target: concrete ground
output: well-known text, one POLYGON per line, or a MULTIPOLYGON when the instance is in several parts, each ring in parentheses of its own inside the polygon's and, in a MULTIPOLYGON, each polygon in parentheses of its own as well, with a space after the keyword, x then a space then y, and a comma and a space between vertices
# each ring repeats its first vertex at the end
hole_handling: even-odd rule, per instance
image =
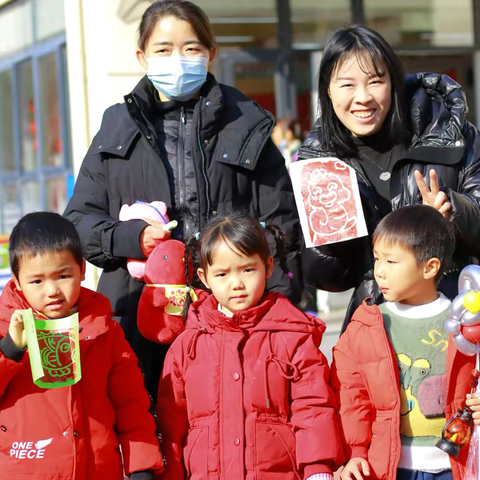
POLYGON ((319 313, 318 316, 321 319, 327 324, 327 328, 323 336, 322 342, 320 348, 322 352, 327 358, 330 364, 332 359, 332 349, 335 345, 339 337, 340 332, 341 328, 345 315, 345 309, 338 309, 332 311, 329 313, 319 313))
POLYGON ((332 349, 335 345, 339 337, 340 332, 345 316, 346 309, 352 294, 352 290, 339 293, 330 293, 319 291, 317 291, 317 308, 320 310, 317 316, 325 322, 327 326, 320 348, 331 364, 332 357, 332 349), (321 311, 322 307, 328 309, 328 314, 321 311))

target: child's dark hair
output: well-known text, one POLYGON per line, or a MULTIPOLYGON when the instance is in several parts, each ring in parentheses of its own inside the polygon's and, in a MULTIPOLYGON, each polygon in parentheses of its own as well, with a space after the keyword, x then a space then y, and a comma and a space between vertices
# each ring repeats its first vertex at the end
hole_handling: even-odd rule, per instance
POLYGON ((380 240, 393 244, 400 245, 411 252, 419 265, 433 258, 439 258, 441 266, 436 278, 437 283, 450 266, 455 248, 455 234, 453 226, 443 215, 434 208, 426 205, 411 205, 397 209, 381 220, 374 233, 372 240, 373 245, 380 240))
POLYGON ((80 239, 75 226, 68 220, 57 213, 49 212, 36 212, 28 214, 21 218, 12 231, 9 241, 9 260, 13 275, 18 278, 20 267, 20 262, 23 257, 34 257, 37 255, 60 252, 60 251, 67 250, 71 252, 73 257, 81 268, 83 265, 83 260, 82 249, 80 239))
MULTIPOLYGON (((260 222, 251 216, 240 213, 235 213, 222 217, 215 217, 204 227, 199 235, 194 235, 186 242, 185 251, 185 273, 188 287, 191 281, 188 265, 189 259, 193 257, 195 250, 198 255, 198 262, 205 271, 213 264, 216 251, 219 243, 224 241, 231 245, 234 249, 247 256, 258 254, 266 266, 271 255, 265 231, 269 231, 275 239, 278 258, 282 270, 289 276, 287 261, 287 255, 288 249, 285 235, 277 225, 271 222, 260 222)), ((190 303, 188 295, 187 302, 184 308, 184 317, 186 316, 190 303)))

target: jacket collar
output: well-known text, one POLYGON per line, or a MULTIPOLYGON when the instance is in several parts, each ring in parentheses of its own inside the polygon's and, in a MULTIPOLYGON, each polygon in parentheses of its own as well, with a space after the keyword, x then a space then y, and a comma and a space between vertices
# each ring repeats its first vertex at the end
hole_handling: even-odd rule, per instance
POLYGON ((191 306, 186 325, 186 328, 195 328, 193 329, 203 328, 211 334, 216 330, 237 331, 245 330, 253 328, 271 308, 274 303, 274 293, 266 293, 259 305, 243 311, 234 313, 232 317, 226 316, 218 307, 219 303, 212 294, 207 297, 196 302, 191 306))
MULTIPOLYGON (((79 299, 77 305, 79 314, 80 334, 80 339, 88 337, 92 339, 104 333, 108 327, 108 323, 112 317, 112 315, 109 301, 100 294, 82 287, 79 299)), ((17 289, 13 280, 10 280, 4 288, 0 297, 0 335, 4 336, 8 330, 11 316, 15 310, 20 310, 29 309, 30 307, 22 292, 17 289)))
MULTIPOLYGON (((192 128, 202 144, 208 144, 217 136, 214 161, 243 167, 248 170, 254 170, 265 145, 269 140, 275 123, 273 116, 264 110, 260 106, 237 90, 232 87, 218 84, 213 75, 208 73, 206 83, 201 87, 199 100, 196 106, 192 128)), ((110 133, 107 140, 108 148, 103 145, 101 150, 125 158, 132 143, 140 133, 156 135, 154 127, 156 89, 145 75, 130 94, 124 97, 129 114, 127 122, 115 131, 110 133)))
POLYGON ((383 325, 383 319, 382 314, 378 306, 374 302, 373 297, 369 297, 364 300, 360 306, 354 313, 352 317, 351 322, 356 321, 369 327, 383 325))
POLYGON ((235 313, 231 318, 223 314, 218 308, 218 302, 212 294, 192 304, 187 321, 186 328, 198 330, 202 329, 211 334, 217 330, 238 331, 246 330, 255 331, 266 331, 270 332, 281 331, 322 334, 326 328, 325 323, 312 315, 307 314, 297 309, 281 293, 267 292, 258 305, 249 309, 235 313))
MULTIPOLYGON (((136 86, 132 92, 124 97, 130 116, 135 119, 138 108, 142 114, 143 120, 153 126, 155 122, 156 109, 155 104, 158 93, 152 83, 145 75, 136 86)), ((202 111, 202 130, 207 132, 212 129, 222 114, 224 106, 223 94, 219 85, 212 74, 208 73, 206 83, 200 88, 200 94, 199 107, 202 111), (202 108, 206 106, 210 108, 202 108)), ((183 102, 177 102, 179 109, 183 102)))

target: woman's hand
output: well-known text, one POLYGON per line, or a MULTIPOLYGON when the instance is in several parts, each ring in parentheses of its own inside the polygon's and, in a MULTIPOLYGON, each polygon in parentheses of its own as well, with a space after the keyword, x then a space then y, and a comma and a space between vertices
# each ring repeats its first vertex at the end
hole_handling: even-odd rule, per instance
POLYGON ((363 478, 370 476, 370 469, 369 464, 366 459, 360 458, 351 458, 343 470, 340 476, 341 480, 363 480, 363 478))
POLYGON ((423 199, 423 204, 431 206, 438 210, 447 219, 451 213, 452 206, 446 194, 440 190, 437 174, 432 168, 429 173, 430 179, 430 189, 427 185, 421 173, 417 170, 414 173, 416 182, 423 199))
POLYGON ((147 258, 151 253, 157 244, 162 241, 170 239, 170 230, 164 227, 165 225, 155 221, 149 219, 143 218, 143 220, 149 224, 140 234, 140 245, 142 252, 147 258))
POLYGON ((476 397, 476 395, 474 394, 467 394, 467 396, 466 405, 473 411, 473 415, 472 415, 475 425, 480 425, 480 398, 476 397))

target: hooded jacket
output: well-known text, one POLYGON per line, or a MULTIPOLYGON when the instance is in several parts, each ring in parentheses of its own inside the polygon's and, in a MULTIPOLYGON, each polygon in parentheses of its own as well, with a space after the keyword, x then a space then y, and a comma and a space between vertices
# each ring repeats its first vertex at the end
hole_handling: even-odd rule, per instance
POLYGON ((329 371, 327 362, 319 348, 325 325, 319 320, 298 310, 280 294, 268 293, 258 306, 234 314, 233 318, 226 317, 218 308, 218 303, 212 295, 192 305, 185 330, 176 340, 168 351, 158 393, 157 413, 160 423, 167 466, 162 478, 176 480, 185 478, 198 480, 257 479, 300 480, 316 473, 330 473, 344 459, 338 431, 333 393, 328 385, 329 371))
MULTIPOLYGON (((480 259, 480 143, 477 128, 464 119, 468 109, 463 87, 447 76, 430 73, 420 73, 406 77, 406 86, 410 107, 413 135, 410 147, 405 150, 404 157, 395 163, 391 179, 391 208, 396 209, 410 204, 423 203, 413 174, 418 169, 425 178, 432 168, 436 171, 441 189, 445 192, 452 205, 451 217, 458 230, 457 248, 455 254, 453 272, 443 279, 439 289, 451 299, 456 295, 456 281, 461 268, 480 259)), ((341 159, 356 171, 363 208, 370 236, 354 240, 305 250, 301 253, 305 281, 315 287, 330 291, 344 291, 352 287, 356 289, 347 314, 347 321, 366 296, 371 296, 378 302, 384 301, 373 277, 373 262, 371 236, 381 219, 377 195, 362 169, 362 160, 355 158, 341 159)), ((299 159, 303 159, 336 155, 331 152, 324 151, 322 145, 322 132, 317 120, 317 126, 310 133, 299 152, 299 159)))
MULTIPOLYGON (((365 301, 354 314, 348 327, 334 348, 332 369, 331 384, 336 393, 338 404, 341 429, 347 459, 358 457, 366 459, 371 467, 370 479, 387 480, 396 480, 401 451, 400 424, 400 382, 397 359, 384 327, 382 314, 378 306, 369 304, 365 301)), ((474 357, 469 357, 460 353, 454 346, 453 341, 449 341, 447 356, 447 391, 445 411, 446 422, 465 404, 466 396, 470 391, 471 372, 475 365, 474 357)), ((469 446, 464 446, 457 460, 450 457, 454 480, 461 480, 464 476, 469 446)))
MULTIPOLYGON (((34 384, 27 351, 18 362, 7 357, 0 348, 0 479, 59 480, 123 480, 124 475, 147 470, 161 470, 163 466, 154 419, 149 410, 150 402, 136 358, 125 339, 121 327, 112 320, 109 301, 101 295, 82 288, 78 304, 80 327, 80 350, 82 370, 82 380, 71 386, 44 390, 34 384)), ((0 299, 0 337, 6 337, 11 316, 16 309, 28 309, 29 305, 11 280, 4 289, 0 299)))
MULTIPOLYGON (((151 393, 155 394, 162 360, 156 353, 157 346, 141 337, 136 326, 137 308, 144 284, 132 278, 126 269, 126 258, 144 259, 139 242, 141 231, 148 225, 142 220, 118 221, 122 204, 132 204, 139 200, 149 202, 157 200, 167 203, 169 217, 180 219, 184 233, 173 231, 173 237, 181 240, 200 230, 208 220, 217 215, 224 215, 234 209, 246 211, 261 221, 272 220, 281 227, 290 243, 289 266, 294 278, 289 280, 277 262, 267 288, 283 293, 296 302, 301 294, 301 275, 297 256, 300 234, 299 222, 290 180, 283 158, 269 137, 275 123, 272 115, 234 88, 218 84, 210 73, 195 106, 191 103, 171 102, 162 106, 155 98, 155 89, 147 77, 143 78, 131 93, 125 96, 125 103, 115 105, 106 110, 100 130, 94 138, 81 167, 72 196, 64 215, 74 223, 80 235, 85 259, 104 270, 97 289, 110 300, 116 320, 121 322, 127 338, 141 362, 151 393)), ((268 235, 272 255, 276 256, 276 246, 272 236, 268 235)))

